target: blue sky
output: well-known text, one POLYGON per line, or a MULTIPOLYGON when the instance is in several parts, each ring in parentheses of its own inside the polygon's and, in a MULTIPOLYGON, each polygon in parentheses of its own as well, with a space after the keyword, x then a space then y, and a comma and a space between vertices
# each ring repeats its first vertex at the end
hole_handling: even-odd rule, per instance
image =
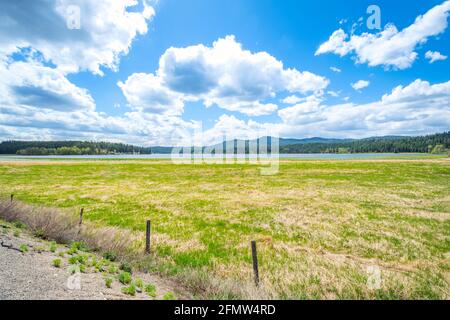
POLYGON ((269 132, 285 137, 362 137, 387 134, 416 135, 438 132, 450 129, 450 62, 446 58, 450 53, 448 23, 449 1, 326 1, 198 0, 182 1, 170 0, 130 2, 128 6, 113 0, 103 0, 94 5, 88 1, 48 1, 35 5, 19 0, 15 6, 4 2, 0 6, 0 45, 0 74, 4 80, 0 85, 0 139, 71 139, 119 141, 146 145, 169 144, 179 139, 190 139, 195 131, 202 131, 206 143, 220 140, 224 135, 240 138, 254 137, 269 132), (382 30, 369 30, 366 25, 368 6, 373 4, 380 8, 382 30), (66 23, 72 13, 65 6, 77 4, 80 11, 80 28, 68 29, 66 23), (290 103, 282 100, 291 96, 290 103), (423 14, 422 21, 415 20, 423 14), (41 19, 30 19, 40 15, 41 19))

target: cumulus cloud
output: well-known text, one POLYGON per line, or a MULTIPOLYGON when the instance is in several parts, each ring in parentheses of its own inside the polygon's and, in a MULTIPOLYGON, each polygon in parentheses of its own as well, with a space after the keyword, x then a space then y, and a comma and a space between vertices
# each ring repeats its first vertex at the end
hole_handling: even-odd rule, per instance
POLYGON ((291 95, 281 100, 282 103, 287 104, 296 104, 304 100, 306 98, 295 96, 297 95, 291 95))
POLYGON ((128 78, 125 82, 119 82, 118 84, 125 96, 127 100, 133 107, 146 112, 158 114, 182 115, 184 104, 180 95, 175 93, 164 86, 161 82, 161 78, 157 77, 152 74, 136 73, 128 78))
POLYGON ((357 104, 349 103, 328 106, 322 104, 320 100, 312 99, 304 103, 277 111, 283 122, 280 131, 284 135, 322 136, 337 137, 362 137, 372 135, 403 134, 422 134, 446 131, 450 126, 450 82, 434 84, 419 79, 406 86, 399 86, 393 89, 391 93, 384 95, 380 101, 364 104, 357 104))
MULTIPOLYGON (((216 40, 210 48, 203 44, 181 48, 169 48, 160 58, 158 71, 151 75, 140 75, 140 82, 130 81, 135 75, 131 76, 125 83, 119 83, 130 104, 135 106, 138 101, 142 108, 146 109, 141 102, 145 102, 148 106, 161 105, 159 97, 163 96, 180 97, 184 101, 202 101, 208 107, 214 105, 227 110, 239 112, 252 116, 258 116, 272 113, 277 110, 278 106, 265 100, 277 97, 280 92, 299 93, 303 94, 322 90, 328 86, 329 81, 325 78, 306 71, 301 72, 295 69, 285 68, 281 62, 266 52, 258 52, 254 53, 243 49, 241 44, 236 41, 234 35, 216 40), (132 86, 153 87, 152 95, 147 94, 143 90, 132 88, 132 86), (129 95, 126 91, 135 93, 134 99, 129 95)), ((167 101, 170 106, 173 101, 167 101)))
POLYGON ((352 88, 356 90, 360 90, 365 88, 369 86, 370 84, 370 82, 365 80, 360 80, 356 82, 351 84, 352 88))
POLYGON ((134 143, 142 145, 169 145, 177 142, 180 137, 189 136, 200 125, 194 121, 186 121, 177 116, 163 115, 151 115, 137 111, 129 112, 121 116, 112 116, 93 110, 80 110, 64 111, 15 105, 17 106, 0 106, 0 136, 4 139, 28 139, 35 140, 42 137, 48 140, 63 140, 70 139, 118 141, 128 143, 134 143))
POLYGON ((279 110, 278 114, 282 121, 281 123, 263 123, 252 121, 244 121, 233 116, 222 115, 213 127, 205 132, 207 142, 220 142, 226 133, 230 133, 227 138, 251 139, 271 134, 278 134, 282 137, 310 137, 315 136, 349 138, 347 137, 360 138, 370 136, 393 135, 412 135, 427 134, 445 131, 450 127, 450 82, 432 84, 419 79, 406 86, 398 86, 389 93, 382 96, 380 100, 365 104, 348 103, 333 105, 325 105, 323 98, 311 95, 304 101, 293 106, 279 110))
POLYGON ((425 55, 425 58, 428 59, 430 64, 431 64, 437 61, 442 61, 447 59, 448 57, 444 55, 443 56, 440 52, 434 51, 427 51, 425 55))
MULTIPOLYGON (((156 111, 150 114, 140 108, 140 101, 136 102, 137 107, 132 111, 120 116, 112 116, 96 111, 95 101, 86 90, 78 87, 69 81, 61 71, 43 65, 36 61, 0 61, 0 138, 5 139, 51 140, 60 139, 101 140, 116 141, 146 145, 169 143, 178 137, 189 134, 199 125, 195 122, 182 120, 175 101, 171 110, 158 111, 158 105, 153 105, 156 111)), ((151 88, 146 90, 148 95, 153 95, 151 88)), ((159 97, 165 103, 165 99, 172 99, 172 97, 159 97)), ((129 81, 139 81, 139 77, 135 77, 129 81)))
POLYGON ((434 7, 423 15, 417 17, 414 23, 400 31, 393 24, 389 24, 380 32, 374 34, 368 33, 364 33, 360 35, 349 35, 342 29, 335 30, 328 40, 319 46, 315 54, 319 55, 327 53, 334 53, 342 57, 352 53, 356 55, 356 62, 361 64, 366 63, 371 67, 383 65, 387 68, 406 69, 412 66, 418 55, 415 50, 417 46, 425 43, 429 37, 436 36, 444 32, 448 25, 447 19, 450 8, 450 1, 446 1, 441 4, 434 7))
POLYGON ((256 139, 265 136, 276 136, 279 134, 275 131, 277 127, 269 123, 261 123, 251 120, 246 121, 239 119, 232 115, 223 115, 216 121, 214 126, 203 133, 203 145, 210 145, 220 143, 225 140, 240 139, 256 139))
POLYGON ((31 47, 40 52, 46 61, 50 61, 61 71, 68 73, 76 72, 80 70, 88 70, 99 75, 103 74, 101 66, 115 70, 117 66, 121 55, 127 54, 134 38, 139 34, 145 34, 147 30, 147 22, 154 14, 154 9, 145 2, 141 11, 128 11, 139 3, 134 0, 117 1, 113 0, 100 0, 96 1, 86 0, 57 0, 35 1, 17 0, 17 1, 0 1, 0 54, 9 55, 25 47, 31 47), (68 29, 68 19, 72 19, 70 6, 78 6, 80 10, 80 29, 68 29))
POLYGON ((323 121, 322 115, 319 113, 321 105, 322 99, 318 98, 315 96, 310 96, 306 101, 284 109, 278 111, 278 114, 284 123, 293 123, 297 125, 306 124, 310 122, 316 122, 322 119, 323 121))
POLYGON ((0 104, 4 106, 23 106, 64 111, 91 110, 95 110, 95 102, 86 89, 80 88, 71 83, 60 71, 44 66, 40 63, 31 61, 27 62, 23 61, 11 62, 0 61, 0 104))
POLYGON ((194 121, 184 121, 176 111, 148 114, 139 108, 120 116, 111 116, 96 110, 94 101, 87 91, 74 85, 58 70, 44 66, 38 62, 32 61, 17 61, 0 64, 0 135, 1 139, 54 140, 77 139, 82 140, 103 140, 133 143, 144 145, 167 144, 181 136, 188 136, 199 125, 194 121))
POLYGON ((145 1, 137 8, 138 1, 117 1, 113 0, 85 1, 48 0, 42 1, 14 1, 0 1, 0 135, 1 139, 53 140, 58 139, 103 140, 136 143, 144 145, 168 143, 178 130, 185 134, 199 126, 195 121, 185 121, 180 118, 180 111, 184 105, 159 82, 160 78, 153 79, 147 75, 137 74, 122 85, 123 91, 136 107, 132 111, 120 116, 112 116, 97 111, 95 101, 86 89, 78 87, 68 79, 68 73, 77 72, 84 70, 101 75, 103 67, 115 70, 121 56, 127 54, 133 40, 137 35, 147 33, 147 22, 154 14, 153 8, 145 1), (66 19, 68 4, 80 6, 81 20, 81 29, 68 29, 66 19), (152 105, 147 104, 146 100, 152 100, 152 105))

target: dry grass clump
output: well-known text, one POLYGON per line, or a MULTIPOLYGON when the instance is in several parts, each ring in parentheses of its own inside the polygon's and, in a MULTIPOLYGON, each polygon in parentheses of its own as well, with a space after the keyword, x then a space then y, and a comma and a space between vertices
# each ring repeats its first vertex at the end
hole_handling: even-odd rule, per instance
POLYGON ((266 287, 264 283, 261 283, 259 287, 256 287, 252 279, 251 275, 246 280, 233 278, 234 277, 225 278, 217 275, 206 269, 198 269, 190 268, 177 275, 177 279, 188 289, 192 292, 197 293, 199 297, 206 297, 210 299, 223 300, 237 300, 241 299, 252 300, 267 300, 276 298, 275 292, 271 291, 271 288, 266 287))
POLYGON ((6 221, 13 222, 19 221, 24 223, 34 234, 44 238, 52 239, 61 243, 69 243, 78 239, 78 221, 76 216, 67 212, 55 209, 34 207, 15 201, 11 202, 7 200, 0 199, 0 217, 6 221))
POLYGON ((83 222, 82 226, 79 225, 79 216, 71 211, 58 209, 32 206, 24 204, 20 202, 0 199, 0 218, 6 221, 13 222, 19 221, 25 224, 33 234, 41 238, 53 240, 63 244, 69 244, 75 241, 83 241, 90 249, 104 252, 111 251, 123 257, 131 255, 136 241, 136 236, 129 231, 111 227, 98 227, 89 222, 83 222))

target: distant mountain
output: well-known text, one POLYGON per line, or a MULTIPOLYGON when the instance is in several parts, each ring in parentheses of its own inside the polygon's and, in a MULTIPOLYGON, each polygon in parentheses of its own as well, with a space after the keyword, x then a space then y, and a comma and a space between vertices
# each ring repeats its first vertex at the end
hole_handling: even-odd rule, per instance
MULTIPOLYGON (((393 136, 372 137, 361 139, 339 139, 315 137, 302 139, 286 138, 280 138, 279 142, 280 148, 280 153, 352 153, 387 152, 391 153, 404 152, 417 152, 421 153, 432 152, 442 152, 450 148, 450 131, 445 133, 415 137, 393 136)), ((160 146, 150 147, 142 147, 117 143, 101 142, 61 141, 5 141, 0 143, 0 154, 39 155, 74 155, 107 154, 171 154, 173 147, 160 146)), ((263 142, 269 142, 269 148, 273 137, 263 137, 255 140, 236 140, 226 141, 206 148, 214 148, 219 151, 221 146, 224 152, 231 147, 237 152, 237 146, 244 145, 247 153, 250 145, 259 147, 263 142)))
MULTIPOLYGON (((300 144, 317 143, 337 143, 354 141, 351 139, 332 139, 316 137, 311 138, 300 139, 290 138, 280 138, 279 143, 280 147, 284 146, 300 144)), ((150 148, 153 154, 171 154, 173 147, 156 146, 150 148)), ((220 147, 220 145, 224 146, 233 143, 238 144, 238 143, 242 144, 243 143, 248 144, 249 140, 245 140, 235 139, 236 140, 225 141, 221 143, 207 147, 214 148, 220 147)), ((258 143, 268 138, 270 142, 273 137, 261 137, 261 138, 250 140, 251 143, 258 143)))
POLYGON ((284 146, 291 145, 299 144, 318 143, 340 143, 353 141, 353 139, 337 139, 327 138, 314 137, 310 138, 299 139, 291 138, 280 138, 280 146, 284 146))
POLYGON ((414 137, 406 136, 394 136, 390 135, 392 136, 385 136, 371 137, 360 139, 358 140, 365 141, 378 141, 382 140, 386 141, 390 141, 402 139, 408 138, 412 138, 414 137))
MULTIPOLYGON (((445 149, 450 148, 450 133, 438 134, 420 137, 388 136, 371 137, 360 139, 343 139, 323 138, 317 137, 301 139, 289 138, 279 138, 280 153, 292 154, 295 153, 383 153, 414 152, 423 153, 432 152, 436 146, 441 146, 445 149)), ((249 153, 249 145, 258 146, 263 142, 268 142, 270 144, 272 137, 260 137, 262 138, 251 140, 233 140, 227 141, 207 147, 219 150, 222 146, 224 154, 231 146, 237 153, 237 146, 245 145, 246 153, 249 153)), ((153 147, 151 153, 171 154, 172 148, 170 147, 153 147)))
POLYGON ((169 147, 158 146, 154 147, 150 147, 152 155, 153 154, 171 154, 172 152, 173 147, 169 147))

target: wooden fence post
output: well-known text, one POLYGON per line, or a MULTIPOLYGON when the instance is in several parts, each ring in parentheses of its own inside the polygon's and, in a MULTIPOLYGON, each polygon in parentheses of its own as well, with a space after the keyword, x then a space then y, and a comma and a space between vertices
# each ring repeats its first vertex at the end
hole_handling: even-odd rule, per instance
POLYGON ((81 208, 80 213, 79 224, 80 228, 82 226, 83 218, 84 208, 81 208))
POLYGON ((256 245, 256 241, 251 241, 252 256, 253 262, 254 280, 257 287, 259 286, 259 276, 258 263, 257 250, 256 245))
POLYGON ((151 226, 151 222, 152 221, 148 220, 146 222, 146 242, 145 253, 148 254, 150 253, 150 244, 151 226))

